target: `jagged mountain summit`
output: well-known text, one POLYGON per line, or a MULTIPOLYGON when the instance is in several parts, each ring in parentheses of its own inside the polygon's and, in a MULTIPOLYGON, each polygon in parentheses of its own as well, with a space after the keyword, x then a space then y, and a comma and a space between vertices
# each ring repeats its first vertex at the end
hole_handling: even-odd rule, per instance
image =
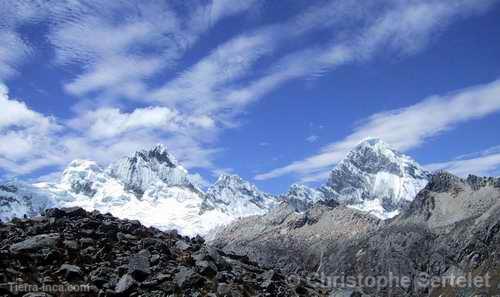
POLYGON ((325 194, 320 191, 305 185, 297 184, 293 184, 288 191, 288 192, 281 196, 280 199, 285 202, 296 211, 301 212, 305 211, 313 206, 317 202, 325 200, 325 194))
POLYGON ((147 189, 158 184, 164 184, 168 186, 185 186, 195 188, 192 182, 189 180, 188 171, 178 163, 174 156, 171 155, 163 145, 159 145, 150 150, 144 150, 136 152, 133 156, 125 158, 111 165, 108 169, 109 175, 121 181, 125 184, 128 191, 132 191, 138 196, 142 196, 147 189))
POLYGON ((408 156, 400 153, 379 139, 373 138, 362 142, 352 150, 346 156, 332 171, 326 185, 318 189, 324 193, 327 199, 334 199, 341 203, 360 210, 371 213, 376 216, 383 219, 394 217, 412 201, 420 190, 424 188, 428 182, 430 174, 421 167, 418 163, 408 156))
MULTIPOLYGON (((185 235, 204 235, 217 226, 227 224, 240 217, 264 213, 278 202, 273 196, 259 191, 256 187, 236 176, 223 176, 205 193, 192 182, 189 172, 177 162, 164 146, 159 145, 149 150, 141 150, 112 164, 104 169, 91 160, 75 160, 65 169, 60 180, 55 183, 41 183, 33 185, 20 186, 19 193, 30 192, 37 196, 47 197, 47 206, 69 207, 78 206, 90 211, 97 210, 106 213, 108 212, 120 218, 135 219, 148 226, 154 226, 164 230, 169 229, 176 229, 185 235)), ((33 206, 27 196, 10 193, 8 202, 2 207, 9 215, 2 215, 6 219, 39 213, 44 207, 33 206)))
POLYGON ((250 215, 258 215, 267 213, 268 210, 276 206, 278 201, 275 197, 271 195, 258 190, 256 186, 236 175, 221 174, 217 181, 207 190, 206 195, 207 203, 226 212, 242 217, 250 215))

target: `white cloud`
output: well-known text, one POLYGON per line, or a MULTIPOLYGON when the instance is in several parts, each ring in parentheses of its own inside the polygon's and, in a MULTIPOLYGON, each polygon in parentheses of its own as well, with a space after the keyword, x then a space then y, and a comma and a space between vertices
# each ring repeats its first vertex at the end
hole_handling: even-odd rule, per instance
POLYGON ((210 15, 210 19, 211 23, 215 23, 220 19, 227 16, 235 15, 242 12, 242 11, 249 10, 252 6, 256 6, 260 0, 213 0, 209 7, 210 15))
POLYGON ((140 130, 172 132, 183 132, 187 134, 195 129, 211 129, 215 128, 215 124, 213 120, 206 116, 185 116, 176 111, 166 107, 153 106, 143 108, 138 108, 129 113, 123 112, 117 108, 102 108, 97 110, 84 113, 79 117, 69 121, 69 126, 82 131, 91 139, 102 139, 118 137, 126 133, 140 130))
POLYGON ((0 40, 2 41, 0 44, 0 79, 4 79, 9 77, 17 73, 17 65, 22 62, 23 58, 29 53, 30 49, 29 47, 18 35, 11 31, 3 30, 2 31, 0 27, 0 40))
MULTIPOLYGON (((167 144, 185 165, 213 168, 212 157, 219 150, 212 147, 221 129, 237 125, 236 115, 240 115, 249 104, 258 100, 284 83, 293 79, 318 76, 344 64, 363 61, 386 49, 391 53, 411 54, 425 47, 439 29, 456 18, 469 15, 486 8, 491 1, 462 0, 453 2, 430 1, 387 1, 368 4, 350 0, 334 1, 312 7, 284 23, 266 26, 240 35, 225 42, 178 76, 157 89, 153 88, 152 78, 166 70, 173 70, 179 58, 212 26, 222 19, 255 9, 261 1, 184 1, 172 7, 169 2, 151 2, 139 5, 134 1, 76 1, 50 2, 18 1, 11 5, 0 2, 0 34, 3 42, 0 46, 0 77, 11 75, 32 49, 17 30, 18 25, 46 20, 49 31, 47 38, 55 49, 55 62, 59 67, 70 64, 81 71, 64 84, 65 90, 79 99, 74 118, 57 124, 54 119, 32 111, 22 103, 8 99, 12 115, 0 118, 0 126, 8 127, 1 133, 11 141, 3 145, 4 155, 0 152, 1 164, 9 172, 26 173, 44 166, 61 165, 72 158, 90 158, 106 163, 132 151, 162 142, 167 144), (301 50, 288 54, 268 67, 267 58, 275 59, 274 53, 289 43, 293 43, 314 30, 323 30, 330 42, 303 46, 301 50), (125 108, 124 99, 135 99, 141 103, 154 101, 154 106, 139 105, 137 109, 125 108), (47 127, 43 132, 32 130, 47 127), (21 122, 12 118, 25 118, 21 122), (29 161, 25 156, 34 155, 29 161), (84 105, 84 99, 92 102, 84 105)), ((310 172, 317 173, 317 167, 331 160, 331 155, 315 157, 310 172)))
POLYGON ((190 180, 193 184, 202 189, 206 189, 211 183, 200 175, 201 174, 196 173, 194 174, 190 174, 189 177, 190 180))
POLYGON ((49 39, 56 49, 56 57, 58 64, 81 63, 86 65, 85 70, 65 86, 66 90, 72 94, 82 96, 94 92, 101 92, 104 98, 136 99, 145 101, 147 94, 147 80, 162 70, 171 69, 186 50, 194 44, 201 34, 222 18, 240 13, 251 8, 252 1, 238 2, 217 1, 206 3, 189 1, 176 5, 166 2, 150 2, 137 5, 132 1, 126 1, 118 5, 111 3, 102 3, 94 5, 77 6, 78 13, 62 9, 65 13, 52 14, 58 21, 52 30, 49 39), (72 14, 72 18, 64 18, 65 14, 72 14))
POLYGON ((46 150, 53 150, 57 145, 51 141, 53 136, 62 128, 57 124, 54 118, 45 116, 32 110, 23 102, 11 99, 8 95, 8 90, 6 86, 0 83, 0 166, 5 171, 20 173, 26 173, 51 164, 58 157, 50 157, 51 161, 47 160, 46 150))
POLYGON ((345 156, 347 152, 364 139, 371 137, 378 137, 385 141, 398 150, 405 151, 418 146, 428 139, 454 127, 455 125, 486 116, 496 112, 500 111, 500 79, 490 83, 463 90, 444 96, 432 96, 406 108, 376 114, 365 120, 363 124, 355 129, 353 133, 342 140, 331 144, 323 148, 319 153, 304 160, 294 162, 290 164, 256 176, 257 180, 264 180, 292 173, 308 176, 325 177, 322 173, 328 170, 345 156))
POLYGON ((312 143, 316 142, 319 138, 319 136, 315 135, 311 135, 307 137, 306 140, 307 142, 312 143))
POLYGON ((378 6, 374 7, 370 5, 363 7, 359 2, 353 1, 332 2, 332 8, 336 13, 331 15, 321 10, 312 10, 294 21, 298 24, 309 23, 302 30, 296 25, 294 33, 287 32, 283 34, 296 38, 299 33, 315 28, 315 17, 319 20, 331 19, 322 23, 323 26, 334 25, 338 27, 339 32, 335 40, 328 45, 305 48, 285 56, 271 67, 268 73, 243 86, 239 85, 228 89, 223 97, 227 97, 230 104, 240 108, 261 98, 290 80, 307 77, 317 77, 344 64, 367 61, 382 52, 386 54, 401 55, 413 54, 421 50, 447 25, 458 18, 478 14, 490 7, 494 0, 465 0, 448 2, 428 0, 430 1, 395 1, 377 2, 378 6), (353 26, 347 26, 338 20, 349 20, 357 24, 353 26))
POLYGON ((36 22, 40 14, 31 3, 24 1, 0 1, 0 80, 8 79, 19 73, 17 69, 33 51, 28 41, 19 34, 18 30, 20 26, 36 22))
POLYGON ((207 116, 184 115, 165 107, 154 107, 138 108, 128 113, 115 108, 103 108, 93 111, 81 112, 77 117, 67 121, 59 121, 32 110, 23 102, 9 99, 7 87, 0 85, 0 166, 4 174, 25 175, 42 168, 53 167, 58 170, 74 159, 93 159, 104 165, 114 161, 137 150, 152 147, 158 143, 165 143, 178 159, 188 168, 197 167, 213 168, 212 159, 219 150, 205 147, 205 143, 212 143, 214 135, 215 122, 207 116))
MULTIPOLYGON (((338 1, 315 6, 281 24, 274 24, 259 28, 249 33, 243 33, 231 39, 218 47, 188 70, 183 72, 176 78, 168 82, 162 87, 152 91, 150 97, 163 104, 185 109, 197 113, 217 113, 219 120, 227 124, 234 122, 234 115, 239 115, 249 103, 252 103, 284 82, 294 78, 303 76, 313 71, 319 71, 324 63, 339 64, 348 59, 347 54, 343 47, 332 46, 327 53, 315 47, 286 56, 282 61, 271 67, 264 75, 255 69, 256 64, 264 58, 270 56, 279 48, 314 30, 327 28, 344 20, 347 16, 359 18, 363 14, 359 10, 360 4, 353 5, 350 1, 338 1), (242 81, 248 77, 252 78, 249 84, 242 81)), ((219 5, 236 5, 234 1, 221 1, 219 5)))
POLYGON ((227 84, 245 76, 249 70, 258 59, 272 51, 273 38, 275 31, 272 29, 267 29, 251 34, 240 36, 229 41, 215 49, 211 54, 200 61, 190 69, 184 72, 177 78, 169 82, 159 89, 153 91, 151 97, 161 103, 197 113, 207 113, 218 111, 227 106, 223 99, 223 91, 227 84))
POLYGON ((459 157, 452 161, 428 164, 424 166, 428 171, 445 170, 462 177, 465 177, 470 174, 482 176, 489 176, 499 174, 500 164, 500 151, 498 146, 490 149, 477 153, 459 157))
POLYGON ((10 128, 15 127, 24 128, 35 127, 40 130, 49 130, 53 124, 53 119, 44 116, 28 108, 24 102, 13 100, 8 97, 8 88, 4 85, 0 83, 0 131, 4 131, 10 128))
POLYGON ((221 175, 228 175, 235 174, 235 170, 232 168, 217 168, 212 171, 213 176, 215 177, 219 177, 221 175))

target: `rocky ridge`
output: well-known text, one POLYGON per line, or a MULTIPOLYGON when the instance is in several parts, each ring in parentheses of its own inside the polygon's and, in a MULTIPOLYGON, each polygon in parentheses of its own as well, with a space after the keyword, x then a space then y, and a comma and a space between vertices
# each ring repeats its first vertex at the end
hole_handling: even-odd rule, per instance
POLYGON ((376 222, 372 216, 341 205, 332 205, 326 208, 316 204, 310 212, 298 213, 291 209, 277 209, 264 216, 245 218, 219 232, 213 241, 214 245, 224 250, 249 255, 250 259, 291 271, 300 272, 304 275, 319 274, 324 276, 377 277, 386 277, 390 275, 409 278, 411 282, 404 286, 388 287, 358 286, 353 290, 338 289, 336 294, 347 294, 343 296, 397 296, 493 296, 499 294, 500 254, 500 178, 469 176, 466 180, 442 171, 432 175, 427 185, 403 213, 390 220, 376 222), (462 277, 469 278, 480 277, 484 280, 489 280, 488 286, 458 286, 442 285, 431 287, 428 282, 420 282, 422 276, 438 278, 444 280, 462 277), (286 259, 291 254, 290 260, 286 259))

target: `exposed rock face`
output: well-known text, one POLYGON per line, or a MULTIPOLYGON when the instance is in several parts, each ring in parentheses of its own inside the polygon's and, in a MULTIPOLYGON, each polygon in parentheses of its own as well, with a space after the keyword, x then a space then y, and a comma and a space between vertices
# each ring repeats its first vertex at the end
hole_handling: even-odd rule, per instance
POLYGON ((216 239, 211 243, 228 251, 248 255, 251 259, 267 265, 275 266, 287 272, 304 271, 316 271, 325 259, 323 254, 330 249, 334 249, 339 244, 362 236, 368 232, 376 230, 382 222, 374 217, 353 209, 341 206, 331 200, 329 205, 320 202, 304 212, 296 212, 293 206, 284 203, 278 208, 263 216, 249 217, 240 220, 219 231, 216 235, 216 239))
POLYGON ((363 285, 356 287, 352 294, 362 293, 371 296, 491 296, 499 294, 498 281, 500 270, 500 190, 497 186, 499 179, 470 176, 465 180, 447 173, 441 172, 432 176, 429 183, 417 196, 408 209, 394 219, 375 223, 363 214, 354 215, 354 210, 339 206, 324 210, 319 220, 310 220, 316 216, 282 210, 257 218, 246 218, 220 232, 213 243, 225 250, 247 254, 253 259, 288 270, 300 269, 305 274, 320 272, 325 276, 378 277, 388 277, 392 275, 401 279, 406 276, 410 281, 408 285, 375 287, 363 285), (489 281, 488 287, 471 284, 450 286, 449 280, 459 277, 482 277, 482 282, 489 281), (439 277, 449 284, 429 288, 429 282, 421 281, 423 276, 439 277), (292 255, 288 261, 284 259, 290 249, 292 255), (332 218, 331 224, 324 224, 326 218, 332 218), (312 233, 315 224, 323 225, 312 233), (353 235, 348 234, 352 228, 353 235))
POLYGON ((368 139, 357 146, 341 161, 331 173, 329 179, 324 187, 320 188, 327 198, 333 199, 360 210, 370 212, 380 218, 386 219, 397 215, 401 209, 407 207, 419 191, 424 188, 428 181, 429 173, 424 170, 411 158, 396 151, 379 139, 368 139))
POLYGON ((175 231, 163 232, 154 228, 148 228, 135 221, 120 220, 109 215, 96 212, 88 213, 80 209, 53 209, 47 212, 47 216, 15 221, 7 224, 0 223, 0 295, 17 296, 277 296, 328 296, 326 292, 295 282, 289 282, 286 277, 278 272, 260 266, 245 257, 233 255, 205 245, 203 239, 199 238, 190 239, 179 235, 175 231), (40 288, 58 286, 63 289, 53 292, 33 291, 36 285, 40 288), (32 285, 27 287, 22 284, 32 285))

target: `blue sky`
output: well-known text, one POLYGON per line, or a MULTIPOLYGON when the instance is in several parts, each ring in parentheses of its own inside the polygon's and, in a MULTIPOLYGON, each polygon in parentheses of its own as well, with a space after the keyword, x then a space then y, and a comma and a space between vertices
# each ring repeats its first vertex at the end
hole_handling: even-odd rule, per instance
POLYGON ((400 0, 364 1, 345 0, 329 1, 207 1, 59 1, 50 5, 33 1, 0 1, 0 168, 0 178, 53 180, 70 161, 77 158, 95 160, 104 166, 133 151, 164 143, 190 171, 211 182, 222 172, 232 172, 256 183, 262 189, 277 193, 285 190, 293 182, 321 183, 339 160, 363 138, 378 137, 411 156, 430 170, 445 169, 458 174, 498 175, 500 166, 500 57, 500 2, 491 0, 422 1, 400 0))

